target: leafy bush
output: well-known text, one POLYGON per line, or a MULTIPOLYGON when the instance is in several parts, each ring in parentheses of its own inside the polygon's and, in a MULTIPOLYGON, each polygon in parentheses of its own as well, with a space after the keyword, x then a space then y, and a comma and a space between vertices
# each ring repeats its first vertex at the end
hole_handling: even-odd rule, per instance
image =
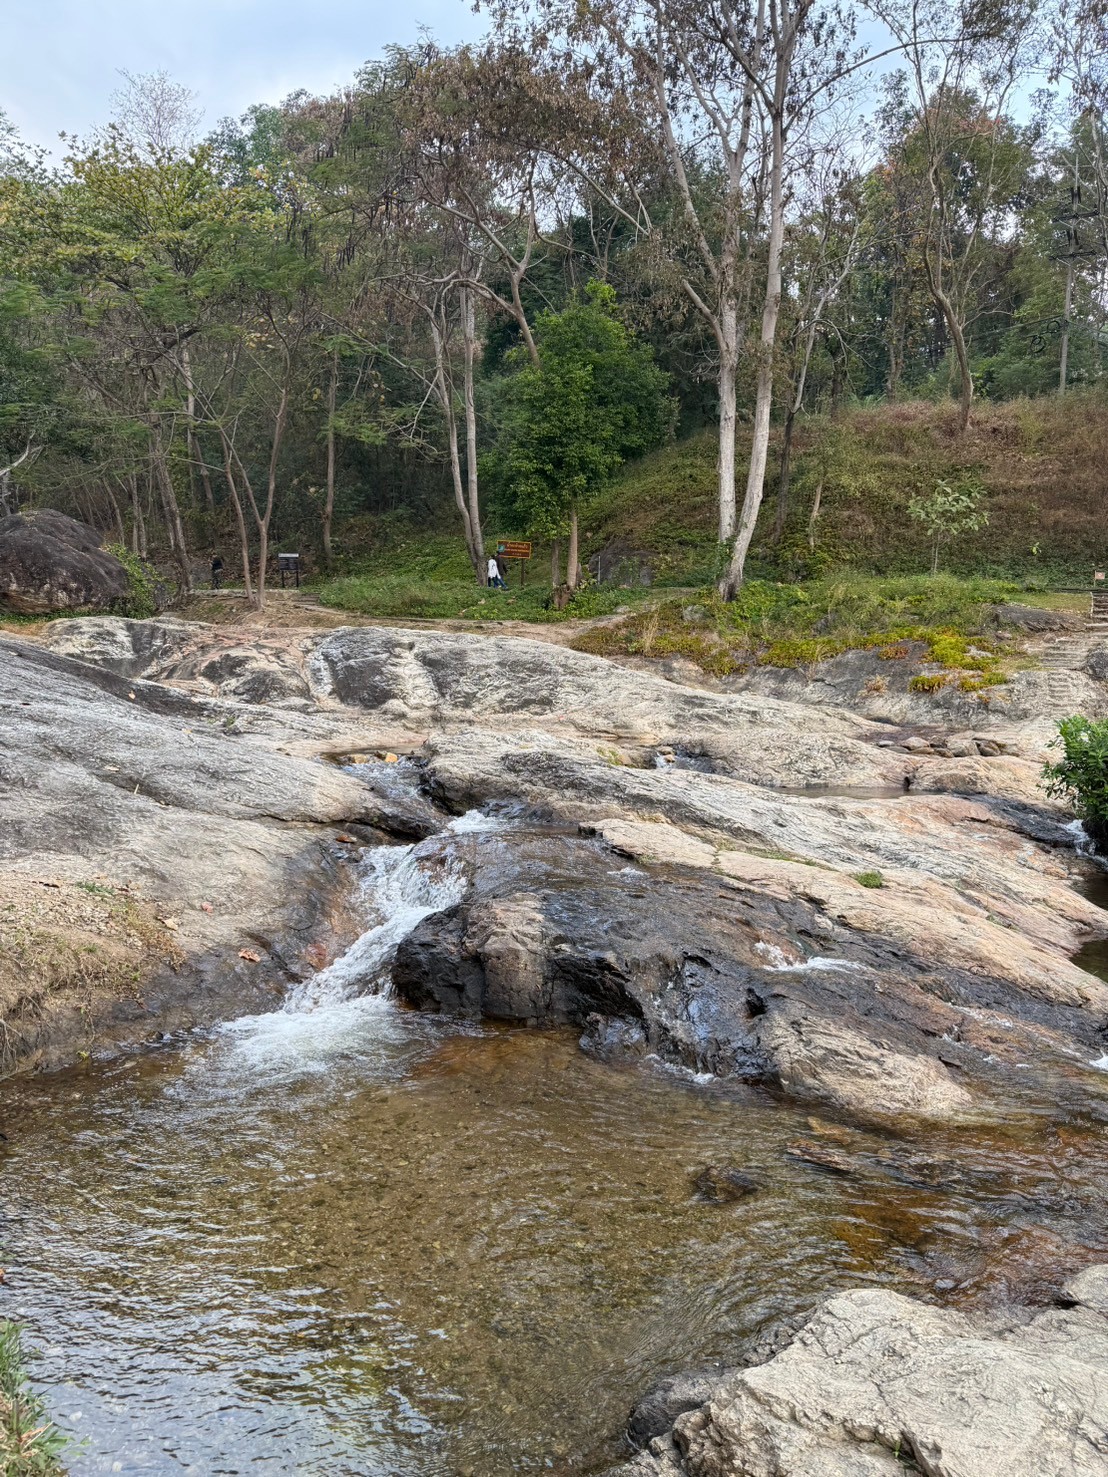
POLYGON ((1076 715, 1058 722, 1059 734, 1050 747, 1062 749, 1062 756, 1057 762, 1046 764, 1043 769, 1044 788, 1049 796, 1067 801, 1081 819, 1090 838, 1098 850, 1108 851, 1108 720, 1095 721, 1076 715))
POLYGON ((869 888, 883 888, 885 884, 883 876, 881 872, 877 870, 873 870, 855 874, 854 880, 864 887, 869 888))
POLYGON ((123 545, 117 543, 108 545, 107 549, 123 566, 127 574, 129 593, 125 601, 117 602, 117 613, 135 619, 151 619, 157 612, 156 586, 157 578, 153 571, 134 553, 123 545))
POLYGON ((59 1459, 68 1442, 46 1416, 43 1400, 30 1391, 24 1368, 19 1328, 13 1323, 4 1320, 0 1325, 0 1472, 9 1477, 59 1477, 63 1470, 59 1459))

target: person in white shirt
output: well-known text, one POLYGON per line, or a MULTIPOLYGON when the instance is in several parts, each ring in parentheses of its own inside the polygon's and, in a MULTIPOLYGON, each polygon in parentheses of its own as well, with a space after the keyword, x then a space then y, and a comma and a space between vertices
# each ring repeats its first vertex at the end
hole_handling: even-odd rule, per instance
POLYGON ((490 588, 498 588, 503 589, 507 587, 501 575, 497 561, 495 557, 490 556, 488 560, 487 569, 487 583, 490 588))

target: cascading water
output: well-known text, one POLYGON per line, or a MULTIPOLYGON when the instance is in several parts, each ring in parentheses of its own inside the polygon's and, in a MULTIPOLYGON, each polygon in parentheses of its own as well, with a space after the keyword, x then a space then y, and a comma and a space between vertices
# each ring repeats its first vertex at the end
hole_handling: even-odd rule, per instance
MULTIPOLYGON (((1044 1115, 1010 1130, 936 1124, 885 1149, 870 1130, 852 1137, 857 1174, 828 1175, 794 1153, 798 1139, 825 1127, 808 1108, 738 1082, 678 1071, 616 1070, 579 1050, 576 1031, 510 1031, 402 1009, 387 996, 394 949, 419 920, 461 898, 475 850, 493 876, 501 849, 539 869, 546 886, 573 879, 577 844, 527 814, 470 812, 424 843, 368 849, 359 864, 365 931, 344 955, 271 1010, 191 1037, 178 1047, 0 1083, 0 1222, 7 1265, 0 1312, 24 1322, 34 1378, 63 1429, 83 1443, 70 1456, 74 1476, 266 1472, 274 1477, 514 1477, 541 1471, 596 1477, 626 1457, 621 1435, 632 1400, 674 1370, 727 1359, 762 1327, 799 1317, 822 1293, 854 1284, 926 1295, 938 1279, 992 1303, 1041 1275, 1042 1257, 1079 1262, 1108 1241, 1103 1122, 1066 1117, 1064 1138, 1044 1115), (761 1187, 742 1204, 717 1205, 698 1193, 693 1173, 706 1166, 739 1167, 761 1187), (911 1156, 943 1172, 907 1180, 900 1171, 911 1156)), ((846 960, 790 960, 767 945, 762 957, 782 967, 843 969, 846 960)))
POLYGON ((291 989, 283 1009, 288 1013, 311 1011, 369 993, 388 994, 391 987, 388 971, 398 946, 425 917, 459 903, 465 888, 464 876, 457 864, 432 851, 426 842, 418 845, 374 848, 365 858, 361 890, 376 920, 343 955, 327 967, 291 989))

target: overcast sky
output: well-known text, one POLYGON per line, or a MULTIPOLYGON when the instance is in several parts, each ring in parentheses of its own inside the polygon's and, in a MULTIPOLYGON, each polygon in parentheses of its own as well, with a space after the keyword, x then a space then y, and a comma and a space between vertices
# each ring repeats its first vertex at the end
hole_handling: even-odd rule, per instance
POLYGON ((133 72, 165 72, 195 90, 204 113, 204 132, 225 115, 238 115, 254 102, 276 102, 300 86, 317 93, 349 80, 361 62, 381 54, 388 44, 412 42, 422 25, 444 42, 456 42, 480 35, 485 23, 465 0, 415 0, 415 5, 386 0, 330 0, 318 7, 305 0, 188 0, 182 5, 153 0, 1 0, 0 49, 5 54, 0 80, 0 104, 27 141, 56 149, 59 131, 81 134, 107 119, 120 68, 133 72))

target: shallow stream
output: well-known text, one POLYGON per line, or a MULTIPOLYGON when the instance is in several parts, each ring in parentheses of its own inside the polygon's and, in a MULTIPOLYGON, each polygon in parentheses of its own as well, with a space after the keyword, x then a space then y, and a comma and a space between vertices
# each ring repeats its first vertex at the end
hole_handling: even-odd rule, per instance
POLYGON ((32 1371, 60 1425, 85 1441, 71 1462, 73 1473, 369 1474, 373 1477, 490 1477, 519 1472, 601 1473, 619 1458, 627 1407, 661 1375, 716 1357, 733 1358, 741 1341, 775 1318, 806 1312, 827 1288, 876 1284, 967 1302, 1033 1294, 1043 1275, 1108 1252, 1102 1125, 1032 1113, 1000 1134, 932 1133, 924 1142, 866 1134, 857 1173, 833 1174, 789 1151, 800 1137, 834 1147, 858 1138, 762 1091, 687 1077, 651 1064, 615 1069, 580 1052, 573 1033, 464 1028, 406 1011, 382 995, 348 997, 358 981, 385 967, 400 932, 455 895, 456 878, 425 875, 409 848, 371 853, 365 867, 371 928, 348 958, 294 993, 287 1007, 134 1059, 9 1084, 2 1100, 2 1249, 8 1271, 0 1313, 22 1318, 38 1355, 32 1371), (699 1196, 694 1177, 707 1165, 741 1168, 762 1187, 740 1203, 715 1204, 699 1196))

